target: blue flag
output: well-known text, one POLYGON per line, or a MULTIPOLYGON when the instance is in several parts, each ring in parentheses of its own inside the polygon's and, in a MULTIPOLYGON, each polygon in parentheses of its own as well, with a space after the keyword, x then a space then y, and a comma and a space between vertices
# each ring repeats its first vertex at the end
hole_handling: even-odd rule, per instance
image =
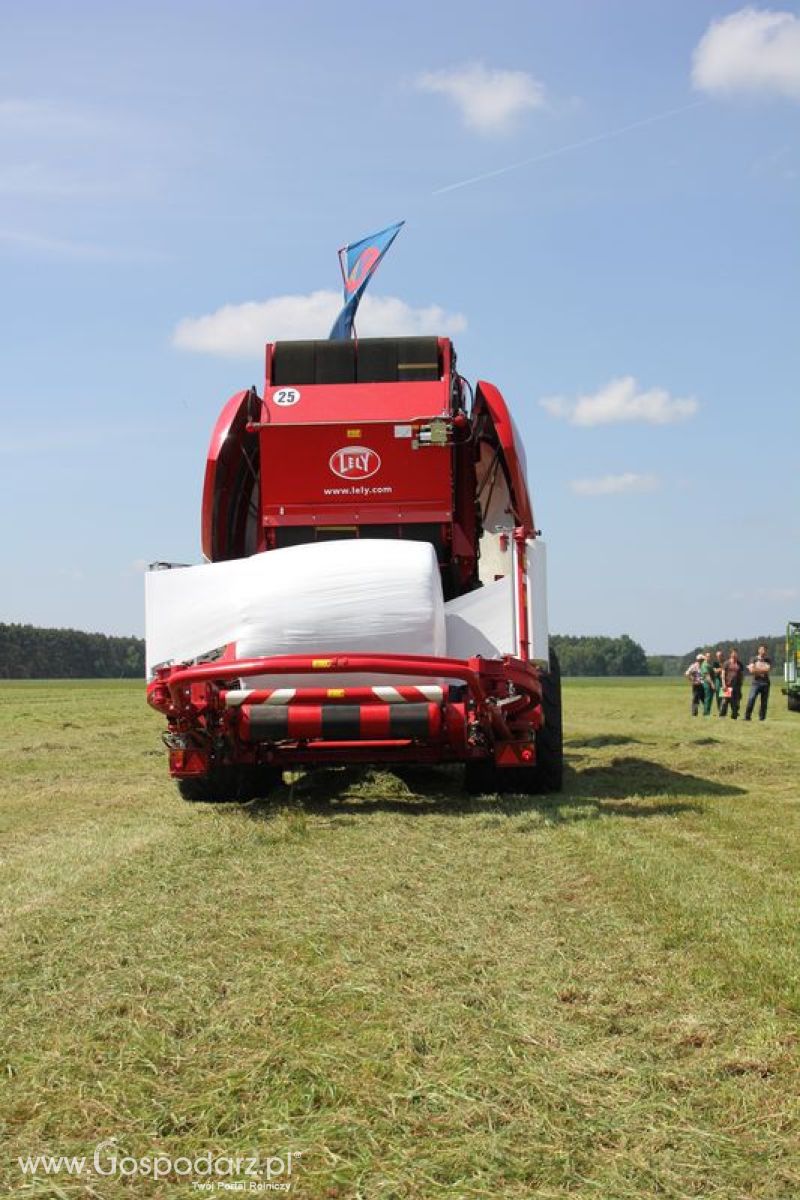
POLYGON ((328 337, 337 340, 351 338, 356 310, 367 284, 404 223, 402 221, 375 234, 343 248, 339 253, 344 283, 344 305, 328 337))

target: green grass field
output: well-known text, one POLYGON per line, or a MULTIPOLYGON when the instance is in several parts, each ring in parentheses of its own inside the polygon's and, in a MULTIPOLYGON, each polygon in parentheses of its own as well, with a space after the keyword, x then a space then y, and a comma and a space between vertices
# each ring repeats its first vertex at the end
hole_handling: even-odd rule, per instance
POLYGON ((283 1174, 211 1176, 215 1196, 280 1184, 298 1198, 564 1197, 599 1200, 646 1197, 789 1198, 800 1196, 800 948, 800 723, 775 686, 766 724, 690 718, 684 681, 568 681, 565 687, 567 783, 559 798, 465 798, 455 771, 319 773, 285 787, 272 803, 245 807, 187 806, 167 778, 160 719, 145 707, 142 686, 122 683, 0 685, 0 1195, 50 1197, 173 1197, 209 1194, 208 1175, 187 1172, 180 1156, 254 1156, 301 1154, 283 1174), (17 1157, 88 1155, 83 1174, 23 1175, 17 1157), (172 1159, 173 1173, 156 1182, 130 1161, 160 1153, 172 1159), (96 1144, 114 1137, 97 1174, 88 1171, 96 1144))

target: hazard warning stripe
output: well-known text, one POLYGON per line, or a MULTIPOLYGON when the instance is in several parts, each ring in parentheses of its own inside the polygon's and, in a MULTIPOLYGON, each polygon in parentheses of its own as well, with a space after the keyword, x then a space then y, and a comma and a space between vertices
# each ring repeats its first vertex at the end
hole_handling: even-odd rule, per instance
POLYGON ((428 700, 432 702, 441 702, 443 698, 443 687, 434 685, 418 685, 414 686, 376 686, 371 689, 377 698, 387 703, 400 703, 417 702, 421 700, 428 700))
POLYGON ((417 685, 413 686, 377 686, 370 688, 295 689, 291 688, 269 689, 232 689, 224 694, 227 707, 239 707, 244 704, 280 706, 291 704, 295 699, 300 703, 318 704, 335 700, 348 704, 376 699, 385 704, 404 704, 421 702, 442 703, 445 689, 436 685, 417 685))
POLYGON ((288 688, 267 691, 252 689, 232 689, 225 693, 225 702, 228 707, 238 707, 246 703, 281 705, 287 704, 296 696, 296 689, 288 688))

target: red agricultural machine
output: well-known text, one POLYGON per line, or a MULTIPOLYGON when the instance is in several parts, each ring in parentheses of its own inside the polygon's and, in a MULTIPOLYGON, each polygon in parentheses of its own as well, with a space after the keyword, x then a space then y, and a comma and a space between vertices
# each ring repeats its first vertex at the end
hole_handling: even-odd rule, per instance
MULTIPOLYGON (((166 717, 170 772, 187 800, 241 800, 264 794, 281 779, 283 769, 336 764, 464 763, 467 791, 555 792, 562 784, 561 684, 557 662, 547 645, 544 557, 529 498, 523 450, 505 401, 496 387, 481 381, 473 391, 457 371, 455 351, 447 337, 278 342, 267 346, 264 397, 252 389, 232 396, 217 421, 208 453, 202 504, 202 541, 207 566, 150 572, 148 598, 149 703, 166 717), (236 589, 247 589, 240 571, 270 568, 281 582, 284 563, 319 562, 321 579, 332 566, 346 578, 354 541, 362 563, 382 559, 396 568, 411 543, 422 544, 435 576, 431 604, 443 610, 446 641, 400 652, 375 649, 375 628, 365 650, 354 634, 343 648, 322 620, 316 643, 301 647, 281 641, 282 630, 312 597, 313 586, 295 595, 269 627, 268 653, 253 653, 260 643, 212 620, 197 634, 195 651, 188 655, 184 628, 195 619, 203 626, 204 587, 221 585, 223 606, 228 571, 238 571, 236 589), (162 608, 172 606, 177 652, 162 635, 162 608)), ((260 611, 257 598, 240 626, 251 631, 260 611)), ((353 604, 365 602, 357 578, 351 578, 353 604)), ((380 619, 380 595, 369 607, 380 619)))

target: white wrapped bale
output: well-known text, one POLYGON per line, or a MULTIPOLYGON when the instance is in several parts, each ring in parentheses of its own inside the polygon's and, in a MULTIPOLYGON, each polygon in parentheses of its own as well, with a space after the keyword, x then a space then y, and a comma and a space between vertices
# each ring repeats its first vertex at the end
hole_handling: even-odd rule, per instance
MULTIPOLYGON (((339 652, 444 655, 446 646, 443 603, 439 571, 432 546, 426 543, 366 539, 316 543, 277 550, 234 561, 148 573, 146 577, 146 629, 148 677, 159 663, 191 661, 224 646, 235 644, 237 658, 301 654, 325 655, 339 652)), ((374 677, 325 676, 323 687, 374 683, 374 677)), ((312 676, 280 677, 287 686, 321 686, 320 674, 312 676)))

